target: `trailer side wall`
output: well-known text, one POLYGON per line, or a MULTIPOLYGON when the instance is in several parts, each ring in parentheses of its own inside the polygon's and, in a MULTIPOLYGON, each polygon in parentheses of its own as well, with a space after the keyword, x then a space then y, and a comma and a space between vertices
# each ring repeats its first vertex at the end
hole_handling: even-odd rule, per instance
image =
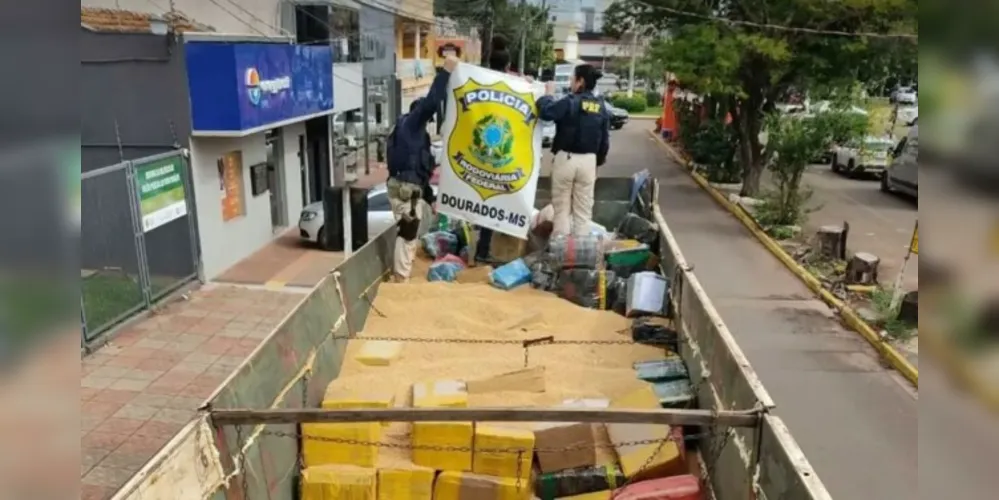
MULTIPOLYGON (((391 228, 342 263, 300 303, 211 399, 208 406, 218 408, 292 408, 318 405, 326 385, 338 376, 346 340, 362 329, 383 276, 389 268, 396 233, 391 228)), ((176 491, 154 486, 183 476, 189 492, 220 500, 297 498, 298 444, 293 426, 215 429, 213 441, 205 441, 204 425, 189 425, 115 496, 121 499, 165 500, 177 498, 176 491), (233 470, 241 455, 245 456, 245 470, 233 470), (198 467, 181 462, 208 463, 198 467)), ((662 236, 658 244, 665 274, 671 278, 674 292, 672 298, 678 326, 690 340, 683 346, 703 408, 734 409, 773 408, 772 402, 684 259, 658 208, 656 182, 651 180, 635 192, 633 179, 600 179, 597 189, 596 221, 611 227, 629 210, 634 192, 641 208, 637 210, 660 224, 662 236)), ((712 472, 713 487, 720 500, 735 500, 751 498, 825 500, 828 496, 779 418, 767 416, 760 428, 733 431, 723 448, 717 438, 702 443, 702 454, 718 453, 712 472)), ((550 199, 550 184, 543 178, 538 191, 539 206, 550 199)))

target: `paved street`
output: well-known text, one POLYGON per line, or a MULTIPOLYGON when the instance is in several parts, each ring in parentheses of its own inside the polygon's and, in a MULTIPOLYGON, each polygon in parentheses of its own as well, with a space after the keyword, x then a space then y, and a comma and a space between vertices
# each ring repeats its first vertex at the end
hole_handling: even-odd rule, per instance
POLYGON ((825 305, 818 300, 747 232, 737 220, 715 204, 687 175, 662 152, 645 131, 653 123, 637 121, 612 135, 611 158, 600 175, 625 175, 647 167, 661 182, 660 201, 664 216, 687 258, 735 337, 777 404, 777 413, 782 416, 834 498, 851 499, 907 500, 921 496, 917 473, 931 471, 940 477, 960 478, 961 484, 949 485, 964 498, 993 498, 996 480, 974 457, 999 442, 999 435, 985 431, 953 437, 946 429, 979 429, 981 417, 975 407, 956 405, 948 423, 932 428, 919 428, 917 394, 898 374, 882 367, 871 347, 857 334, 844 329, 825 305), (960 439, 958 449, 949 440, 960 439))
MULTIPOLYGON (((807 172, 803 182, 814 190, 811 204, 818 208, 808 216, 806 228, 812 235, 820 227, 826 225, 840 225, 845 221, 849 223, 848 249, 850 253, 861 251, 877 255, 881 260, 879 271, 881 283, 889 287, 893 284, 905 256, 918 214, 918 205, 916 201, 899 195, 887 194, 880 191, 880 182, 875 178, 854 179, 832 172, 828 165, 812 165, 807 172)), ((906 270, 903 285, 904 290, 914 290, 918 288, 918 256, 913 256, 906 270)))
POLYGON ((125 327, 109 344, 82 360, 80 397, 81 461, 82 500, 107 499, 134 474, 193 417, 195 411, 225 380, 305 295, 301 293, 253 290, 242 287, 209 284, 188 294, 189 298, 165 305, 159 312, 125 327))

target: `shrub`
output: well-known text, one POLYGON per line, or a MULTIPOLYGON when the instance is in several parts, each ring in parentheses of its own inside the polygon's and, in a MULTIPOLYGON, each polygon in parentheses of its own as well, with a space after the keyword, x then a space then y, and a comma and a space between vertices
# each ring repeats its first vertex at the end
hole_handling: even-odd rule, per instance
POLYGON ((650 91, 645 93, 646 105, 649 107, 658 107, 662 106, 662 102, 663 96, 660 92, 650 91))
POLYGON ((695 131, 690 135, 690 143, 687 147, 687 152, 695 162, 703 166, 707 179, 714 183, 736 183, 741 181, 742 171, 736 160, 736 154, 737 136, 733 128, 720 120, 707 120, 697 126, 695 131))
POLYGON ((625 94, 618 94, 612 95, 610 99, 612 104, 629 112, 636 113, 645 111, 647 108, 645 97, 636 93, 633 97, 629 97, 625 94))

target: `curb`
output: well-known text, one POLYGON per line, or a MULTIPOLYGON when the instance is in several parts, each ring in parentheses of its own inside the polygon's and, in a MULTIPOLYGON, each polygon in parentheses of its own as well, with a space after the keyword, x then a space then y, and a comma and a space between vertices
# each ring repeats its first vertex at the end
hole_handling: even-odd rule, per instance
POLYGON ((732 203, 702 176, 688 167, 688 163, 675 149, 660 138, 652 131, 647 132, 665 152, 681 165, 700 187, 705 191, 720 205, 728 211, 744 225, 764 246, 811 290, 838 313, 843 323, 866 339, 892 367, 918 388, 918 369, 888 343, 883 341, 878 333, 873 330, 850 306, 840 300, 822 286, 820 281, 791 257, 779 244, 763 231, 752 217, 740 207, 732 203))

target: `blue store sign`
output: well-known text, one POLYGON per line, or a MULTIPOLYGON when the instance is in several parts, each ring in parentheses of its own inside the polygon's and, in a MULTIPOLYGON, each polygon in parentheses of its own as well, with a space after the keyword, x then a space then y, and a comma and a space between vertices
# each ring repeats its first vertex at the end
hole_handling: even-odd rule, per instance
POLYGON ((310 46, 270 43, 214 42, 189 41, 185 43, 185 50, 193 130, 193 136, 241 136, 331 113, 333 109, 332 52, 330 46, 310 46))

